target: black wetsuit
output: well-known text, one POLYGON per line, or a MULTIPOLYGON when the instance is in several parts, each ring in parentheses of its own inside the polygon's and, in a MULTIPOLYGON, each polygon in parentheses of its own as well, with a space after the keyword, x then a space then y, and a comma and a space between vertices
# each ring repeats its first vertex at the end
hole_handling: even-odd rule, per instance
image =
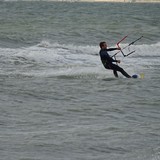
POLYGON ((118 74, 117 71, 121 72, 125 77, 130 78, 132 77, 126 73, 123 69, 124 68, 122 68, 117 65, 112 63, 113 62, 117 62, 117 60, 115 60, 111 57, 109 56, 108 51, 113 51, 118 49, 116 48, 111 48, 109 49, 101 49, 99 53, 100 55, 101 60, 103 64, 106 69, 110 69, 114 71, 113 72, 116 78, 117 76, 118 78, 118 74))

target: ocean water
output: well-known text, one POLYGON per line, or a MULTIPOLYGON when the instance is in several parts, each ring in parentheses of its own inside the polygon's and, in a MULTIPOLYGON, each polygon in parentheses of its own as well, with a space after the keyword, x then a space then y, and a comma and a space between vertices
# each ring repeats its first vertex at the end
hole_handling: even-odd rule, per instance
MULTIPOLYGON (((8 1, 4 2, 0 2, 0 160, 118 160, 160 160, 160 59, 160 4, 117 3, 109 3, 51 2, 8 1), (102 65, 98 54, 100 41, 107 41, 108 46, 112 47, 126 35, 129 36, 120 44, 125 54, 135 50, 134 53, 127 57, 123 57, 121 53, 117 53, 117 59, 121 60, 120 66, 124 68, 129 74, 144 74, 144 78, 132 79, 128 79, 119 74, 119 78, 114 78, 112 71, 106 70, 102 65), (128 44, 135 40, 142 36, 144 37, 127 48, 128 44)), ((116 52, 109 52, 112 55, 116 52)))

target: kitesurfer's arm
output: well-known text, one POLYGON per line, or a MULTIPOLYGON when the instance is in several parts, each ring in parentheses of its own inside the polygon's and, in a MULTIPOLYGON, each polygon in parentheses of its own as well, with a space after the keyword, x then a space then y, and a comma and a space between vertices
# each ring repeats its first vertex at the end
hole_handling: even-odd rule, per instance
MULTIPOLYGON (((113 62, 120 63, 120 60, 115 60, 111 57, 108 55, 109 57, 108 56, 108 61, 113 62)), ((108 48, 107 51, 108 51, 121 50, 120 46, 119 48, 108 48)))
POLYGON ((108 62, 111 63, 113 62, 120 63, 120 60, 116 60, 109 56, 109 54, 107 54, 105 55, 108 62))
POLYGON ((121 48, 108 48, 107 51, 112 51, 117 50, 121 50, 121 48))
POLYGON ((111 62, 121 63, 120 62, 120 60, 114 60, 114 59, 110 57, 112 59, 111 62))

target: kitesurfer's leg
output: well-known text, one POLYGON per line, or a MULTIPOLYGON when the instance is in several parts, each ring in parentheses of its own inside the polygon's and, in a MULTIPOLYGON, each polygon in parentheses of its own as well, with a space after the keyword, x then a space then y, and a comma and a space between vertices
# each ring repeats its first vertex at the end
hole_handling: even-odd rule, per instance
POLYGON ((130 78, 132 77, 128 74, 128 73, 123 70, 124 69, 120 67, 117 65, 113 64, 112 63, 111 68, 113 71, 118 71, 122 73, 125 77, 130 78))
POLYGON ((126 72, 122 69, 120 72, 121 72, 125 77, 130 78, 132 77, 126 72))
POLYGON ((113 70, 114 75, 117 79, 118 78, 118 74, 116 70, 113 70))

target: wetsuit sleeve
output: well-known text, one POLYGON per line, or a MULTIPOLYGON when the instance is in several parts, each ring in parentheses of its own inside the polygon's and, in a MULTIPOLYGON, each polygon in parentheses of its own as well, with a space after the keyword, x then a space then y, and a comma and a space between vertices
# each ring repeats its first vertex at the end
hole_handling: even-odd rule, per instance
POLYGON ((117 60, 114 60, 114 59, 110 57, 110 61, 113 62, 117 62, 117 60))
POLYGON ((107 51, 111 51, 118 50, 118 48, 111 48, 107 49, 107 51))
POLYGON ((117 62, 117 60, 115 60, 107 54, 106 55, 107 61, 111 63, 112 62, 117 62))
MULTIPOLYGON (((114 60, 112 57, 108 57, 108 60, 111 62, 117 62, 117 60, 114 60)), ((107 51, 111 51, 118 50, 118 48, 111 48, 107 49, 107 51)))

